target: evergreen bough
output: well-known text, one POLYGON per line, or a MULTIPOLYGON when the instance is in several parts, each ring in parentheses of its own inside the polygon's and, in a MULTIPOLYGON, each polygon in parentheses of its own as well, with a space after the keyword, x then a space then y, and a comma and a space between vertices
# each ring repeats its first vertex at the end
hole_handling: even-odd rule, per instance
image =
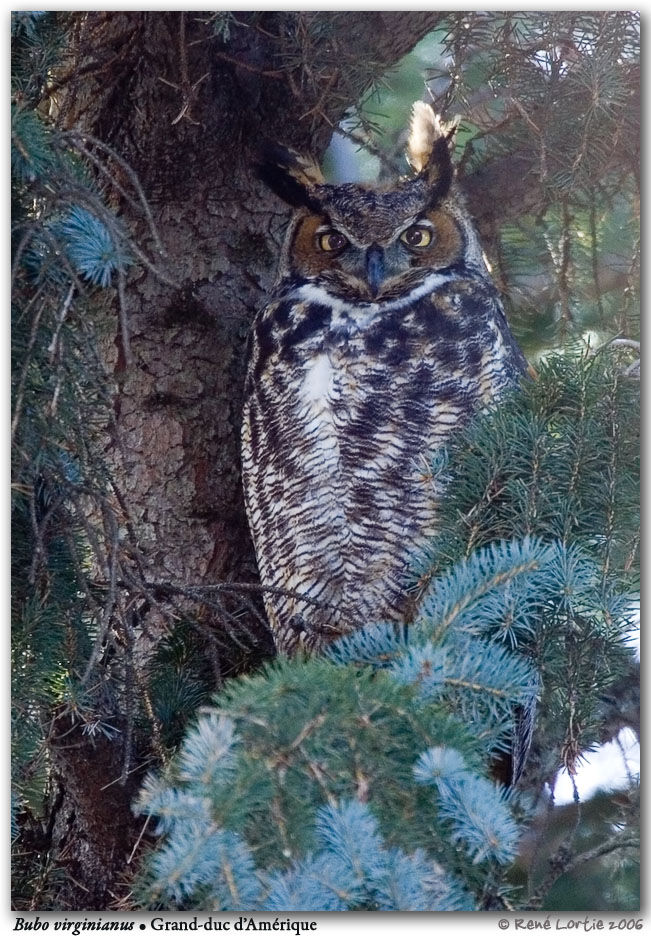
POLYGON ((491 411, 476 419, 445 456, 437 452, 432 468, 445 478, 441 531, 426 554, 415 557, 413 586, 419 612, 409 625, 373 622, 332 644, 322 658, 275 662, 259 674, 231 681, 192 728, 167 772, 147 779, 137 809, 157 818, 163 843, 151 856, 141 882, 142 905, 228 910, 477 909, 518 901, 506 878, 535 809, 533 800, 497 784, 490 773, 496 757, 516 746, 524 714, 538 707, 534 786, 549 781, 563 764, 573 771, 580 756, 604 735, 603 696, 634 671, 634 658, 626 643, 635 619, 637 516, 637 452, 635 418, 637 386, 622 377, 615 355, 554 358, 541 367, 539 377, 491 411), (227 892, 221 884, 226 879, 236 882, 227 892))
POLYGON ((127 703, 118 698, 124 693, 124 670, 98 673, 96 665, 105 647, 117 598, 89 585, 93 570, 100 568, 115 576, 118 526, 114 484, 101 453, 112 418, 112 379, 100 361, 97 316, 114 297, 105 287, 118 288, 132 259, 126 233, 108 203, 108 188, 72 139, 46 116, 47 86, 59 72, 68 40, 65 13, 16 12, 12 14, 12 98, 11 121, 12 229, 12 823, 15 831, 14 899, 29 906, 35 892, 47 903, 48 885, 56 876, 45 875, 49 845, 59 789, 53 777, 52 747, 57 736, 75 728, 86 738, 119 739, 127 703))

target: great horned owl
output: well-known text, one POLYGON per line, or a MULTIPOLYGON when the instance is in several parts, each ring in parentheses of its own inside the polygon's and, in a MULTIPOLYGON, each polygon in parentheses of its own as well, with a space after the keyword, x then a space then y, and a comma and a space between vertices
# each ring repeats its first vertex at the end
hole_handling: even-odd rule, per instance
POLYGON ((288 150, 274 147, 261 167, 261 175, 274 192, 296 209, 287 232, 273 295, 252 325, 245 393, 242 460, 245 500, 270 622, 279 651, 292 654, 299 646, 312 650, 357 627, 383 620, 403 620, 409 612, 407 577, 409 557, 436 531, 439 491, 428 465, 433 452, 446 444, 471 413, 492 401, 526 369, 526 361, 510 333, 496 289, 490 279, 474 228, 455 186, 451 150, 453 131, 442 125, 427 104, 414 105, 407 155, 414 174, 388 188, 325 183, 317 167, 288 150))

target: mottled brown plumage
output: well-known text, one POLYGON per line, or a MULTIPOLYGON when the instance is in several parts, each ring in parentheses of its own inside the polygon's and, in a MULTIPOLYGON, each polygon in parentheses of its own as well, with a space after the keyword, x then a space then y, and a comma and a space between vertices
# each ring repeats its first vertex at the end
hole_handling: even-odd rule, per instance
POLYGON ((299 645, 312 650, 352 629, 378 620, 402 620, 410 609, 406 585, 409 558, 436 530, 439 487, 428 466, 433 452, 445 444, 474 410, 491 403, 527 366, 510 333, 498 295, 488 275, 475 231, 454 184, 450 149, 452 132, 437 121, 428 105, 415 106, 408 152, 417 174, 387 189, 325 184, 309 162, 276 147, 260 170, 273 189, 297 209, 288 230, 273 295, 252 326, 244 411, 242 460, 246 504, 270 621, 279 650, 292 654, 299 645))

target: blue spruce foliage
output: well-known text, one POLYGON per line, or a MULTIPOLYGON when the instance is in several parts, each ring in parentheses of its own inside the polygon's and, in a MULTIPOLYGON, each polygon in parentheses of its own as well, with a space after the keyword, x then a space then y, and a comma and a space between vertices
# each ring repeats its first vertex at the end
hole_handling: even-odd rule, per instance
MULTIPOLYGON (((247 909, 311 911, 363 909, 455 910, 474 906, 469 889, 435 860, 434 855, 440 848, 433 828, 432 855, 420 845, 409 852, 387 841, 383 827, 364 798, 331 799, 318 809, 313 819, 312 848, 303 854, 277 855, 278 869, 255 866, 245 841, 234 832, 227 840, 213 808, 221 801, 220 787, 246 782, 238 757, 243 747, 228 716, 212 711, 201 717, 179 750, 174 773, 175 795, 170 796, 164 782, 150 778, 141 795, 139 810, 158 816, 158 831, 166 833, 167 842, 149 866, 154 882, 149 895, 165 894, 180 904, 194 906, 198 900, 226 910, 229 897, 217 881, 239 881, 230 887, 240 901, 243 894, 251 896, 247 909), (230 877, 224 872, 224 860, 230 862, 230 877), (234 867, 241 869, 241 881, 235 874, 234 867)), ((449 709, 478 736, 474 746, 486 761, 513 727, 513 709, 535 692, 536 674, 529 661, 500 641, 476 636, 481 627, 456 628, 459 618, 471 623, 473 607, 518 582, 519 594, 528 595, 526 579, 536 576, 554 559, 555 551, 535 540, 503 544, 482 550, 433 584, 423 617, 406 629, 383 623, 345 638, 332 647, 329 656, 335 669, 343 667, 353 681, 359 668, 382 668, 392 680, 413 690, 413 705, 433 700, 449 709)), ((413 787, 428 787, 444 833, 453 847, 466 854, 471 866, 486 862, 504 865, 514 858, 520 833, 502 790, 471 766, 460 750, 441 746, 414 755, 413 787)), ((297 686, 304 663, 286 664, 293 677, 287 684, 297 686)), ((322 750, 323 764, 314 770, 326 770, 330 751, 322 750)), ((316 718, 297 737, 317 729, 316 718)))
POLYGON ((227 781, 235 766, 235 754, 233 750, 235 745, 234 728, 232 720, 212 712, 199 720, 194 731, 187 736, 182 745, 178 757, 179 778, 183 781, 202 784, 208 788, 213 784, 227 781))
POLYGON ((429 750, 421 755, 414 770, 416 782, 435 786, 439 795, 439 809, 442 816, 450 821, 452 840, 461 842, 474 863, 490 859, 502 864, 508 864, 515 857, 520 831, 508 807, 508 795, 503 788, 468 770, 462 756, 456 751, 438 747, 429 750))
POLYGON ((343 911, 353 909, 361 899, 362 892, 359 882, 346 876, 346 864, 335 855, 325 851, 316 855, 309 855, 304 859, 294 864, 288 871, 271 876, 268 882, 269 893, 261 908, 268 911, 305 912, 334 911, 343 911))
POLYGON ((595 635, 608 619, 606 609, 627 607, 600 587, 596 563, 575 546, 527 537, 483 546, 426 583, 418 616, 409 626, 383 622, 346 636, 329 647, 325 661, 293 661, 274 665, 264 674, 244 681, 241 692, 229 695, 224 708, 203 714, 182 745, 169 777, 147 779, 137 809, 158 817, 157 831, 167 838, 150 863, 143 904, 165 895, 181 906, 275 911, 416 910, 443 911, 478 909, 481 885, 490 869, 506 869, 516 857, 522 829, 512 810, 517 799, 485 774, 493 754, 510 746, 518 711, 532 713, 540 686, 533 645, 540 626, 548 628, 545 652, 553 662, 564 653, 567 630, 553 631, 569 615, 583 615, 595 635), (403 841, 405 828, 390 803, 382 801, 369 760, 376 736, 363 734, 372 712, 381 712, 383 776, 393 761, 400 792, 421 821, 410 829, 411 845, 403 841), (238 794, 279 830, 252 848, 256 832, 243 813, 235 829, 227 830, 238 794), (403 773, 407 754, 401 735, 412 718, 440 737, 439 743, 412 750, 411 773, 403 773), (289 815, 301 839, 282 838, 289 815), (266 754, 263 739, 272 731, 279 739, 266 754), (294 713, 292 726, 273 723, 294 713), (300 764, 304 783, 303 794, 295 770, 300 764), (408 722, 392 721, 399 709, 408 722), (377 692, 377 704, 362 694, 377 692), (367 751, 356 763, 355 749, 367 751))
POLYGON ((124 271, 129 262, 129 256, 125 248, 125 239, 120 230, 117 219, 112 219, 111 230, 100 219, 83 207, 73 206, 62 220, 55 225, 55 234, 62 242, 69 258, 76 271, 97 286, 108 287, 115 273, 124 271))

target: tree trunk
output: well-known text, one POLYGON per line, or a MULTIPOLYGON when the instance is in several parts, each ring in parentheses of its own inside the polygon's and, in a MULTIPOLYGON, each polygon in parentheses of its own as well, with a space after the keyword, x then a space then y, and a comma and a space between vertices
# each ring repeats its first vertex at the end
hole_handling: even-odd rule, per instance
POLYGON ((92 134, 117 152, 138 174, 166 252, 159 257, 141 212, 122 200, 121 212, 136 240, 166 273, 166 282, 139 265, 129 277, 125 303, 134 362, 128 367, 118 336, 109 353, 117 384, 115 449, 126 498, 134 513, 142 551, 154 581, 199 582, 252 576, 253 560, 240 492, 239 429, 246 335, 251 319, 263 300, 273 274, 287 211, 254 177, 256 151, 263 137, 320 154, 345 109, 355 102, 367 84, 435 25, 439 14, 247 14, 228 24, 229 41, 213 36, 209 17, 190 13, 95 13, 82 16, 77 32, 76 61, 62 115, 67 124, 92 134), (286 66, 291 52, 296 64, 286 66))
MULTIPOLYGON (((439 13, 244 13, 232 14, 95 12, 75 15, 71 70, 59 78, 59 119, 63 126, 99 140, 115 183, 120 213, 135 241, 159 272, 138 261, 131 269, 122 298, 130 339, 127 346, 117 312, 108 323, 104 354, 115 380, 114 425, 107 450, 118 484, 118 500, 142 574, 158 596, 168 587, 235 581, 256 582, 255 561, 244 512, 240 483, 239 434, 247 331, 272 278, 287 211, 254 177, 255 153, 263 137, 321 156, 336 123, 369 85, 440 21, 439 13), (126 164, 136 172, 152 214, 147 217, 126 164), (152 232, 160 232, 162 253, 152 232)), ((73 869, 61 906, 86 909, 117 906, 122 896, 115 885, 137 836, 128 811, 130 796, 143 774, 115 783, 124 774, 125 740, 91 742, 80 734, 55 743, 60 808, 53 832, 52 852, 73 869)), ((269 651, 268 637, 254 615, 230 605, 231 614, 207 620, 218 677, 246 664, 247 654, 269 651)), ((154 642, 161 623, 150 603, 137 622, 154 642)))

